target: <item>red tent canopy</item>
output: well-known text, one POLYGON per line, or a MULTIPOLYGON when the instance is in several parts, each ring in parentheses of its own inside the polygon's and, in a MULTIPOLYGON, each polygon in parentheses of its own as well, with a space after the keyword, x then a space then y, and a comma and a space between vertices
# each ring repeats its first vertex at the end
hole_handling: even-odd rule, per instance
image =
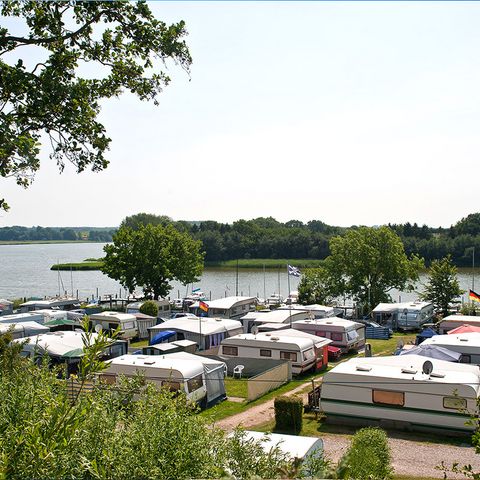
POLYGON ((465 324, 463 325, 458 327, 454 329, 447 332, 447 334, 458 334, 463 333, 480 332, 480 327, 465 324))

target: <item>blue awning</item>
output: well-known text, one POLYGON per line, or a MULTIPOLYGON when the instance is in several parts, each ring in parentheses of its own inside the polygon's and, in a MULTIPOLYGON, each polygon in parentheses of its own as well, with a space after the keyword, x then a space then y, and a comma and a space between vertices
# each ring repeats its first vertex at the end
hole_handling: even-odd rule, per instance
POLYGON ((161 331, 154 335, 149 345, 153 345, 164 342, 164 341, 173 336, 177 333, 176 331, 166 330, 165 331, 161 331))

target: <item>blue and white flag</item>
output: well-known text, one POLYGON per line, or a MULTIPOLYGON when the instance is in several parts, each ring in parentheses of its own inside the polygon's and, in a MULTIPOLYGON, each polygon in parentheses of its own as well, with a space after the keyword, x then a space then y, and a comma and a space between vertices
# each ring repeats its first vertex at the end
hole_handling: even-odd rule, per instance
POLYGON ((297 268, 293 266, 289 265, 287 265, 288 273, 288 275, 293 275, 291 276, 299 277, 301 274, 300 270, 297 268))

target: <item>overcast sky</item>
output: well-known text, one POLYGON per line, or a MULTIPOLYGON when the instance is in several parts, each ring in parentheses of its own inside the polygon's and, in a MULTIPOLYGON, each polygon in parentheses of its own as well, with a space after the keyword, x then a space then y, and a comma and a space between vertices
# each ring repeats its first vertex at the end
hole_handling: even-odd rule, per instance
POLYGON ((281 221, 318 219, 334 225, 377 224, 407 221, 445 227, 480 209, 478 200, 480 136, 480 2, 264 2, 152 2, 150 7, 166 22, 185 20, 189 34, 187 40, 193 59, 190 76, 176 66, 169 66, 172 82, 162 95, 159 108, 126 95, 104 103, 101 118, 112 141, 109 167, 104 172, 76 174, 70 166, 60 175, 45 149, 41 168, 32 186, 25 191, 9 180, 0 179, 0 193, 11 205, 10 213, 0 213, 0 225, 89 226, 116 226, 125 216, 144 211, 169 216, 175 219, 231 221, 270 215, 281 221))

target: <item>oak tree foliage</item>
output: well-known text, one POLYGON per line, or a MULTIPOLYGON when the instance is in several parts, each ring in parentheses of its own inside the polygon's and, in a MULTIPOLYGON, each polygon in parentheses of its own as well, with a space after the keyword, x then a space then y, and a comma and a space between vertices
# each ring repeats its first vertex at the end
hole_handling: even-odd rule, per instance
MULTIPOLYGON (((50 158, 56 161, 61 172, 67 162, 71 162, 79 173, 85 170, 102 171, 109 163, 106 155, 110 142, 104 126, 98 119, 102 100, 118 96, 126 90, 141 99, 158 104, 158 95, 171 80, 165 72, 166 61, 171 60, 188 71, 192 60, 184 39, 186 32, 183 20, 169 25, 155 18, 145 2, 107 1, 32 1, 6 0, 0 2, 0 14, 3 18, 0 22, 0 177, 14 177, 18 185, 28 187, 40 166, 40 144, 44 142, 50 145, 50 158)), ((0 209, 9 209, 4 199, 0 198, 0 209)))
POLYGON ((126 227, 121 227, 113 237, 113 243, 104 246, 105 256, 102 271, 110 277, 116 280, 131 293, 137 287, 142 287, 145 295, 154 299, 166 296, 171 289, 170 282, 176 280, 184 284, 196 282, 203 271, 203 253, 201 249, 201 242, 195 240, 187 233, 178 231, 173 225, 146 225, 142 225, 136 230, 126 227))

